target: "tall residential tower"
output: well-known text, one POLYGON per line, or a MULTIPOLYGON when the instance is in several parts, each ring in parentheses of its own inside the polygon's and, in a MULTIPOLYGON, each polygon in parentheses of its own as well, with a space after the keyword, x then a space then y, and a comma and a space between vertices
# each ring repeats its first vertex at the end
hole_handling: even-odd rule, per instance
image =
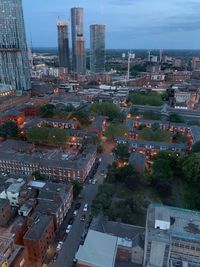
POLYGON ((68 29, 68 25, 67 21, 58 21, 57 25, 58 37, 58 43, 59 61, 59 66, 63 68, 67 68, 68 70, 70 69, 69 52, 69 44, 68 29))
POLYGON ((0 66, 0 83, 7 84, 12 86, 18 90, 26 90, 30 89, 31 85, 30 80, 30 72, 29 65, 27 48, 25 32, 24 20, 21 0, 1 0, 0 3, 0 66))
POLYGON ((90 25, 90 69, 92 73, 103 73, 105 70, 105 34, 106 26, 104 25, 99 25, 95 24, 97 25, 90 25))
POLYGON ((83 8, 72 8, 71 11, 71 21, 72 41, 72 67, 73 71, 74 71, 81 74, 85 74, 86 68, 86 62, 85 47, 85 43, 83 25, 83 8))

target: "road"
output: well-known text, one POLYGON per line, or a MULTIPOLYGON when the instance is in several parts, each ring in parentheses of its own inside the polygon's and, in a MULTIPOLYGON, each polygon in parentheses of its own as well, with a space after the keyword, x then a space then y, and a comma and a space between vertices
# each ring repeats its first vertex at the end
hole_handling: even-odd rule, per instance
MULTIPOLYGON (((73 259, 78 249, 83 233, 87 231, 88 227, 89 219, 91 212, 91 205, 98 191, 98 187, 103 181, 104 177, 100 174, 102 170, 107 170, 108 164, 111 164, 113 161, 113 156, 109 154, 103 154, 101 158, 102 159, 96 173, 94 177, 97 181, 96 185, 90 184, 89 184, 87 180, 85 184, 84 183, 84 187, 81 193, 81 194, 83 198, 81 201, 82 204, 72 226, 72 229, 65 240, 62 248, 60 251, 56 262, 50 265, 52 267, 71 267, 73 264, 73 259), (83 209, 85 203, 89 203, 89 207, 87 212, 84 212, 83 209), (86 214, 86 219, 83 223, 80 219, 83 214, 86 214)), ((67 229, 67 224, 66 222, 66 226, 64 222, 64 225, 67 229)), ((73 211, 72 209, 70 213, 74 212, 73 211)))

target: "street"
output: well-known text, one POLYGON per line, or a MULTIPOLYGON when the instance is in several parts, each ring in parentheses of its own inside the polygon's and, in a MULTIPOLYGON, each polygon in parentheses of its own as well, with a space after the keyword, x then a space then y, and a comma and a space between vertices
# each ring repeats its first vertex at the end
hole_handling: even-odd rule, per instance
MULTIPOLYGON (((109 154, 102 154, 101 161, 94 178, 97 181, 95 185, 88 183, 88 178, 85 183, 81 194, 83 198, 80 200, 81 206, 76 217, 75 218, 73 223, 72 228, 65 241, 58 255, 56 262, 54 262, 48 266, 55 267, 71 267, 73 264, 73 259, 79 247, 82 235, 88 230, 88 225, 89 219, 91 212, 91 205, 98 191, 98 186, 102 183, 104 178, 101 174, 101 171, 104 170, 107 172, 107 166, 113 162, 113 156, 109 154), (88 205, 88 211, 84 213, 83 209, 85 203, 89 204, 88 205), (80 218, 84 214, 86 215, 86 220, 81 222, 80 218)), ((67 224, 68 220, 73 213, 73 208, 76 204, 74 203, 72 208, 65 221, 62 226, 63 227, 67 228, 67 224)), ((62 236, 58 236, 57 241, 62 240, 62 236)), ((63 232, 61 228, 61 234, 63 232)), ((80 201, 77 200, 76 203, 80 201)))

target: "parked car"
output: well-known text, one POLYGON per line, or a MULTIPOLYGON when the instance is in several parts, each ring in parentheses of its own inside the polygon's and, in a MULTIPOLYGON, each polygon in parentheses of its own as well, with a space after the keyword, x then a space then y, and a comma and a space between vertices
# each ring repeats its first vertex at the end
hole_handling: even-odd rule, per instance
POLYGON ((75 205, 75 209, 77 210, 81 207, 81 203, 80 202, 75 205))
POLYGON ((75 218, 71 217, 68 222, 69 225, 72 225, 74 221, 74 219, 75 218))
POLYGON ((93 179, 92 184, 95 185, 96 183, 96 179, 93 179))
POLYGON ((78 210, 74 210, 73 215, 73 216, 77 216, 78 212, 78 210))
POLYGON ((85 221, 86 217, 86 216, 87 215, 83 214, 80 219, 81 221, 85 221))
POLYGON ((86 212, 87 212, 88 208, 88 204, 86 203, 84 206, 83 211, 86 212))
POLYGON ((68 224, 70 225, 67 226, 66 232, 68 235, 71 230, 72 226, 73 225, 68 224))
POLYGON ((56 248, 56 251, 60 251, 63 245, 63 241, 59 241, 59 242, 56 248))

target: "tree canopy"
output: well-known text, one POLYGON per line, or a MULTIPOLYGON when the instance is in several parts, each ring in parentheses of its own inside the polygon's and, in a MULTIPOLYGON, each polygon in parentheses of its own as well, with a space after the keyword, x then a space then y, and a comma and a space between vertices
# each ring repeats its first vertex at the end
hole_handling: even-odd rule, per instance
POLYGON ((192 148, 192 152, 196 153, 199 152, 200 152, 200 141, 199 141, 195 143, 192 148))
POLYGON ((184 119, 183 119, 181 115, 180 117, 180 115, 176 113, 171 113, 173 114, 170 114, 169 118, 170 122, 180 123, 184 123, 184 119))
POLYGON ((111 123, 107 129, 106 128, 105 135, 108 139, 113 140, 117 137, 124 136, 127 131, 127 130, 126 126, 120 123, 111 123))
POLYGON ((0 136, 5 138, 9 138, 16 137, 18 136, 19 130, 18 126, 15 122, 8 120, 10 121, 6 121, 1 125, 0 126, 0 136))
POLYGON ((27 138, 28 140, 34 142, 32 143, 47 145, 65 145, 68 137, 66 130, 58 128, 52 128, 44 127, 40 128, 38 127, 34 127, 30 129, 27 134, 27 138))
POLYGON ((48 117, 53 117, 55 114, 55 106, 52 104, 47 104, 43 106, 41 108, 40 106, 39 112, 40 116, 45 117, 45 118, 48 117))
POLYGON ((114 151, 115 154, 118 159, 124 160, 128 160, 129 156, 129 148, 127 144, 118 144, 114 151))
POLYGON ((123 115, 121 113, 119 107, 114 104, 109 102, 105 102, 99 103, 95 102, 90 108, 90 112, 94 112, 93 113, 105 116, 107 116, 111 121, 115 119, 121 120, 123 117, 123 115))
POLYGON ((139 92, 132 92, 134 93, 130 93, 128 101, 132 103, 132 104, 141 105, 158 106, 162 106, 164 102, 163 101, 161 95, 160 95, 156 93, 152 93, 146 94, 139 92))

